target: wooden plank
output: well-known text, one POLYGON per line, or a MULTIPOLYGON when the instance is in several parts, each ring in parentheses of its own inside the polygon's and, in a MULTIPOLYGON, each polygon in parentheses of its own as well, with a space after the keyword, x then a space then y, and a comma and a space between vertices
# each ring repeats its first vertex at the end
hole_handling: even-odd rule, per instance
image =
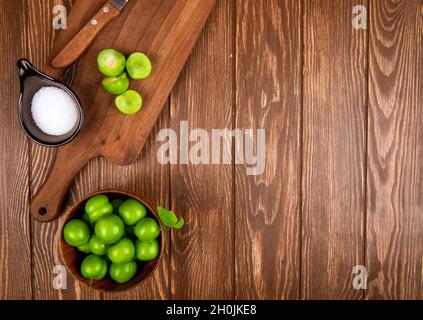
MULTIPOLYGON (((172 206, 175 212, 184 216, 187 224, 183 229, 172 233, 171 264, 171 281, 172 299, 226 299, 233 298, 233 220, 232 191, 233 178, 231 165, 189 165, 171 166, 171 192, 172 206)), ((211 136, 211 129, 232 128, 232 103, 233 99, 232 80, 233 25, 232 20, 233 1, 229 0, 218 1, 183 73, 171 96, 171 128, 175 130, 180 138, 180 121, 188 121, 190 129, 204 128, 211 136)))
MULTIPOLYGON (((32 226, 33 271, 34 299, 74 299, 78 296, 78 291, 69 274, 67 278, 67 283, 68 289, 64 290, 55 290, 52 285, 52 280, 54 276, 53 269, 56 265, 61 265, 62 263, 58 249, 58 237, 60 236, 59 225, 59 219, 50 223, 41 223, 33 219, 32 226)), ((27 57, 36 66, 44 66, 51 50, 55 33, 52 26, 53 16, 53 6, 59 4, 65 4, 69 11, 71 7, 68 2, 62 2, 53 0, 45 1, 30 0, 26 2, 25 14, 27 18, 26 22, 25 31, 27 38, 27 57)), ((36 193, 44 180, 54 159, 57 149, 45 148, 34 143, 30 143, 30 169, 31 197, 36 193)))
POLYGON ((356 30, 352 28, 354 5, 366 5, 367 1, 347 0, 338 1, 328 0, 311 0, 304 2, 304 57, 303 112, 302 211, 302 266, 301 283, 303 299, 360 299, 363 293, 352 287, 352 271, 354 266, 364 264, 364 226, 365 176, 366 118, 367 34, 366 30, 356 30))
POLYGON ((236 166, 235 183, 235 191, 236 233, 235 237, 236 299, 294 299, 299 297, 300 243, 300 132, 301 106, 301 1, 293 0, 275 1, 238 0, 236 10, 237 23, 236 78, 236 128, 266 129, 266 166, 263 175, 247 176, 246 169, 249 165, 236 166))
POLYGON ((2 71, 0 75, 0 94, 1 98, 0 127, 0 161, 1 165, 0 176, 0 208, 1 212, 0 217, 0 299, 31 299, 32 295, 31 274, 31 251, 30 236, 31 232, 28 203, 27 204, 29 190, 28 177, 28 142, 19 125, 16 112, 17 98, 19 94, 19 84, 15 67, 16 61, 24 55, 25 41, 25 35, 21 32, 25 23, 25 18, 22 13, 24 9, 24 1, 0 1, 0 42, 2 46, 0 53, 0 62, 2 66, 2 71))
POLYGON ((423 226, 423 109, 423 22, 422 18, 423 0, 399 0, 371 1, 370 14, 370 73, 369 77, 368 186, 367 214, 368 218, 367 234, 368 244, 366 264, 369 272, 369 287, 367 299, 423 299, 423 256, 422 252, 423 226))

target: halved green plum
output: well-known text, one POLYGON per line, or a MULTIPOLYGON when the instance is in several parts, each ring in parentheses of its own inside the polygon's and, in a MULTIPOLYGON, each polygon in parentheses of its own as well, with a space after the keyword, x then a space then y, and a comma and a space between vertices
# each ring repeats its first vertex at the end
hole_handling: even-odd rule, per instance
POLYGON ((98 55, 97 59, 98 69, 106 76, 111 77, 115 77, 121 74, 125 69, 125 65, 126 61, 124 55, 118 51, 114 49, 106 49, 101 51, 98 55))
POLYGON ((145 54, 138 52, 131 54, 128 58, 126 64, 126 68, 131 78, 136 79, 134 80, 144 79, 146 78, 151 74, 152 70, 152 64, 150 60, 145 54))
POLYGON ((115 102, 117 108, 123 113, 129 115, 137 113, 141 108, 142 106, 142 99, 141 95, 137 92, 133 90, 127 90, 127 91, 120 95, 116 97, 115 102))
POLYGON ((129 86, 129 81, 125 72, 122 73, 122 74, 116 77, 107 77, 103 79, 102 84, 104 89, 108 92, 117 95, 119 95, 123 93, 128 90, 129 86))

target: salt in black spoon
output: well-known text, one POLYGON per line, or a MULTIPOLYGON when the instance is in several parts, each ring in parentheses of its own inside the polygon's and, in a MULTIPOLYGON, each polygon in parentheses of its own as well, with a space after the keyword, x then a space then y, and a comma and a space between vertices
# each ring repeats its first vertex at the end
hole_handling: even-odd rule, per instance
MULTIPOLYGON (((70 87, 64 83, 49 76, 39 71, 26 59, 20 59, 17 63, 18 74, 20 81, 20 92, 18 106, 18 116, 22 129, 31 140, 44 146, 55 147, 61 146, 70 142, 78 135, 83 125, 84 113, 80 100, 70 87), (35 123, 32 117, 31 110, 31 104, 33 97, 37 91, 43 87, 56 87, 65 91, 73 99, 78 110, 77 120, 74 127, 66 134, 58 136, 49 135, 43 132, 35 123)), ((67 81, 72 82, 74 66, 70 70, 71 78, 65 76, 70 75, 68 71, 64 74, 67 81)))

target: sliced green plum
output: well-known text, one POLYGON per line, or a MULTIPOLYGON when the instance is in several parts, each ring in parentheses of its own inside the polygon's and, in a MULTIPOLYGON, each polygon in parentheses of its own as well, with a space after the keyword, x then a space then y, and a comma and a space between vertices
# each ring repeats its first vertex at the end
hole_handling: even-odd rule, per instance
POLYGON ((102 84, 104 89, 108 92, 112 94, 119 95, 123 93, 128 90, 129 86, 129 81, 125 72, 124 71, 121 75, 114 77, 107 77, 103 79, 102 84))
POLYGON ((142 106, 142 99, 141 95, 137 92, 133 90, 129 90, 116 97, 115 102, 116 107, 123 113, 129 115, 137 113, 141 108, 142 106))
POLYGON ((131 54, 128 58, 126 64, 126 68, 131 78, 136 80, 148 78, 147 77, 151 74, 152 70, 152 64, 150 60, 145 54, 138 52, 131 54))
POLYGON ((126 61, 124 55, 118 51, 114 49, 106 49, 101 51, 98 55, 97 60, 98 69, 106 76, 111 77, 115 77, 121 74, 125 69, 125 65, 126 61))

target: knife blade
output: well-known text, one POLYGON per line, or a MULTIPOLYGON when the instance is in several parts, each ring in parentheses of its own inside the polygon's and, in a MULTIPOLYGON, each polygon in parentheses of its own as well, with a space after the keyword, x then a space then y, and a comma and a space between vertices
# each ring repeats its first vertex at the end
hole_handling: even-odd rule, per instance
POLYGON ((101 30, 120 14, 121 10, 126 6, 129 0, 109 0, 89 21, 51 61, 51 65, 55 68, 64 68, 75 62, 86 50, 96 37, 101 30))
POLYGON ((116 9, 120 11, 124 8, 128 1, 129 0, 110 0, 110 2, 116 9))

